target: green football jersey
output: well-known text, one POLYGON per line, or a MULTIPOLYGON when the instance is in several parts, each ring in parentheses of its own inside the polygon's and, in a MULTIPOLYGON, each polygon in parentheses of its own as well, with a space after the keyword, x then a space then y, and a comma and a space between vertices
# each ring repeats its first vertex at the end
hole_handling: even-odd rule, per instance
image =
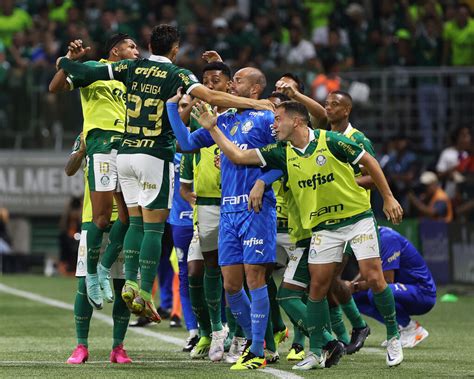
POLYGON ((175 137, 168 119, 165 102, 176 94, 177 88, 182 87, 184 92, 188 93, 196 86, 201 84, 192 72, 174 65, 167 57, 152 55, 149 59, 127 60, 116 62, 111 65, 111 78, 123 82, 127 89, 127 106, 126 127, 119 153, 126 154, 140 153, 154 156, 169 162, 173 161, 176 148, 175 137))

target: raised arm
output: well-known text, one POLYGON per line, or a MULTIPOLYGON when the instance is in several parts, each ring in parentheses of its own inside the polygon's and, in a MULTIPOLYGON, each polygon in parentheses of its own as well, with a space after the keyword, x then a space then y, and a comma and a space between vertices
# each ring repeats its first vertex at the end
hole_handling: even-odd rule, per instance
POLYGON ((71 176, 75 175, 77 171, 81 168, 85 155, 86 151, 85 144, 82 133, 81 134, 78 141, 79 145, 78 149, 73 151, 70 155, 65 167, 65 172, 67 176, 71 176))
POLYGON ((202 85, 198 85, 189 92, 193 96, 205 101, 214 106, 230 108, 232 107, 245 109, 268 110, 274 110, 274 105, 268 100, 259 100, 235 96, 224 92, 216 91, 209 89, 202 85))
POLYGON ((359 161, 368 171, 378 189, 384 201, 383 210, 388 220, 389 220, 394 224, 398 224, 402 221, 403 213, 403 209, 394 197, 383 172, 377 160, 365 151, 359 161))
POLYGON ((112 69, 110 65, 98 66, 94 67, 90 66, 77 62, 73 61, 66 57, 59 58, 58 68, 62 69, 66 72, 72 75, 79 80, 82 84, 82 86, 86 86, 96 81, 101 80, 114 80, 112 69))

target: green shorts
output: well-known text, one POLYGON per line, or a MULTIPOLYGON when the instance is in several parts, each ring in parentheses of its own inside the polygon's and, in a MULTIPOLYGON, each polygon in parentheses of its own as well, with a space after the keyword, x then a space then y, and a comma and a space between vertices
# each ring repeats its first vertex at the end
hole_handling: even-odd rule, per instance
POLYGON ((306 288, 310 282, 310 276, 308 268, 308 256, 309 248, 297 247, 288 252, 289 260, 288 264, 283 277, 283 282, 296 285, 301 287, 306 288))

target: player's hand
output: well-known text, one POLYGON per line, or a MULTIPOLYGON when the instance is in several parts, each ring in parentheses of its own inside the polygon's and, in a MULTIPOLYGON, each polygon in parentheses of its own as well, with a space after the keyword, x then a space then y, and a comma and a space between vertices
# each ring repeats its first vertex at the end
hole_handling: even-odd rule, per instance
POLYGON ((294 98, 296 95, 298 91, 295 85, 289 84, 280 80, 278 81, 277 81, 275 85, 276 91, 284 94, 290 98, 294 98))
POLYGON ((397 225, 401 223, 403 215, 403 210, 401 206, 396 199, 392 196, 385 199, 384 198, 384 202, 383 211, 387 218, 387 220, 391 221, 394 225, 397 225))
POLYGON ((218 169, 220 170, 221 166, 221 163, 220 154, 214 156, 214 166, 218 169))
POLYGON ((187 192, 183 191, 182 193, 181 191, 181 195, 192 207, 196 204, 197 198, 197 196, 195 192, 187 192))
POLYGON ((179 103, 179 102, 183 96, 182 89, 182 87, 179 87, 177 90, 176 95, 175 95, 167 100, 167 103, 179 103))
POLYGON ((219 54, 215 51, 211 50, 212 51, 205 51, 202 55, 202 59, 206 60, 207 63, 216 62, 223 62, 223 61, 219 54))
POLYGON ((192 110, 191 115, 201 126, 208 130, 212 129, 217 123, 217 110, 216 106, 213 111, 208 104, 204 102, 199 102, 193 106, 192 110))
POLYGON ((262 208, 263 203, 262 201, 265 189, 265 182, 259 179, 258 178, 254 185, 249 194, 248 207, 249 212, 252 208, 257 214, 262 208))
POLYGON ((84 47, 83 45, 83 41, 79 39, 78 39, 69 43, 68 50, 68 54, 67 52, 66 57, 72 60, 79 60, 91 50, 91 47, 84 47))
POLYGON ((270 100, 263 99, 261 100, 255 100, 254 106, 253 108, 257 110, 266 110, 273 111, 275 110, 275 106, 274 105, 270 100))

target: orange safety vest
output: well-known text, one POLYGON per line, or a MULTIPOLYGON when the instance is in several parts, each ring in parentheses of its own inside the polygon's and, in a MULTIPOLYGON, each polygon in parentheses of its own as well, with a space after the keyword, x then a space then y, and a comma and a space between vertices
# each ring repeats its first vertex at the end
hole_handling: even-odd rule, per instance
POLYGON ((326 88, 327 94, 328 94, 334 91, 340 90, 341 85, 341 81, 340 77, 337 76, 333 78, 329 78, 328 76, 323 74, 320 74, 316 76, 311 85, 313 93, 313 97, 316 98, 316 91, 318 87, 323 86, 326 88))
POLYGON ((439 216, 435 218, 441 221, 448 222, 447 223, 452 221, 453 217, 453 211, 451 201, 449 197, 446 193, 445 191, 440 188, 438 188, 430 200, 429 204, 428 204, 431 209, 434 209, 434 204, 438 201, 444 201, 447 205, 447 212, 446 216, 442 217, 439 216))

